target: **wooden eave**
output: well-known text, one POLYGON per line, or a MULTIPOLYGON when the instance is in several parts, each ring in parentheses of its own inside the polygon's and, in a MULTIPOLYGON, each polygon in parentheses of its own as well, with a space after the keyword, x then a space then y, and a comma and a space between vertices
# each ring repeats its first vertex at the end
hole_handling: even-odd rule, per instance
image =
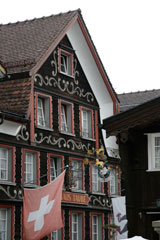
POLYGON ((105 119, 103 121, 102 129, 105 129, 106 131, 106 135, 107 137, 112 136, 116 136, 120 133, 128 130, 135 127, 144 125, 149 124, 160 119, 160 97, 159 97, 152 100, 133 108, 126 111, 113 116, 105 119))

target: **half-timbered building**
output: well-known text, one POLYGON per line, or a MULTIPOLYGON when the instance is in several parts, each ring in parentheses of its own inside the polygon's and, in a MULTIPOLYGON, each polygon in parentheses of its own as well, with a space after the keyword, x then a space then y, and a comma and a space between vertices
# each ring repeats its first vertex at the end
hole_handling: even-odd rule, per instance
POLYGON ((102 116, 110 116, 116 112, 118 100, 93 43, 83 19, 80 10, 76 10, 38 19, 10 24, 0 25, 0 146, 0 239, 22 239, 23 231, 22 224, 23 188, 36 188, 44 185, 55 179, 60 172, 66 169, 65 181, 63 191, 62 204, 64 228, 51 234, 44 239, 70 239, 75 240, 88 239, 108 239, 108 231, 103 229, 104 224, 108 223, 111 219, 112 214, 110 204, 110 196, 120 195, 119 172, 119 158, 116 148, 115 138, 110 138, 109 144, 104 141, 103 134, 99 128, 102 116), (101 183, 98 179, 98 172, 95 166, 95 150, 104 146, 106 156, 111 168, 112 181, 108 183, 101 183), (87 155, 88 151, 94 154, 87 155))

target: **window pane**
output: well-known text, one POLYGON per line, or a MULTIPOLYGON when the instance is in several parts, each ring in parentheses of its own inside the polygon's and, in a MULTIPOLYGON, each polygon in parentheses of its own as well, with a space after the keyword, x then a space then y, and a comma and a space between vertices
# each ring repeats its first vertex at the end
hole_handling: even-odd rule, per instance
POLYGON ((67 106, 62 104, 61 107, 61 130, 65 132, 68 132, 67 119, 67 106))
POLYGON ((53 157, 50 159, 50 180, 52 181, 56 178, 57 174, 56 176, 57 164, 57 158, 53 157))
POLYGON ((34 153, 26 153, 25 156, 25 164, 24 162, 25 166, 24 176, 25 178, 25 183, 33 183, 33 172, 34 168, 33 170, 34 158, 34 153))
POLYGON ((80 160, 72 160, 72 172, 74 184, 74 187, 72 188, 79 190, 83 189, 82 188, 82 176, 83 178, 82 171, 82 161, 80 160))
POLYGON ((7 240, 7 209, 0 208, 0 239, 3 240, 7 240))
POLYGON ((160 168, 160 137, 155 137, 155 168, 160 168))
POLYGON ((41 99, 41 98, 38 98, 38 125, 43 126, 45 126, 45 122, 44 109, 44 103, 42 102, 46 101, 41 99))
POLYGON ((8 180, 8 149, 2 148, 0 148, 0 179, 4 180, 8 180))

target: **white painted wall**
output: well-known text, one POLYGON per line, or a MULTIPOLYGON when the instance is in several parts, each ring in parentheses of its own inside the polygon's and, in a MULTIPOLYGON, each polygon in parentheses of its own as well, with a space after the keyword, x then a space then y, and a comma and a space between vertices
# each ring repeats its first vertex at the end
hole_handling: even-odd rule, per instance
MULTIPOLYGON (((109 93, 95 61, 92 55, 87 43, 79 26, 78 22, 74 22, 76 23, 71 27, 67 33, 67 35, 72 45, 76 52, 76 54, 82 67, 84 72, 95 95, 100 107, 101 121, 101 123, 103 119, 113 115, 113 102, 109 93)), ((117 144, 115 142, 115 137, 111 137, 107 139, 106 138, 105 131, 103 131, 104 140, 107 148, 107 147, 112 148, 118 148, 117 144)))

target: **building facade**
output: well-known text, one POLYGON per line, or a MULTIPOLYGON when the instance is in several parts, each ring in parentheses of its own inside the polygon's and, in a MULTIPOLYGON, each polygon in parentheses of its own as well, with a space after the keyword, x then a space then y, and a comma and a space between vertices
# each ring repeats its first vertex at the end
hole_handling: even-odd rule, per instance
MULTIPOLYGON (((99 127, 101 123, 101 112, 107 109, 107 115, 113 115, 116 111, 118 100, 105 71, 81 15, 80 10, 74 11, 44 18, 0 26, 0 55, 1 59, 0 78, 0 97, 1 101, 0 108, 0 199, 0 223, 4 226, 0 230, 0 239, 22 239, 23 233, 23 218, 22 213, 24 188, 36 188, 45 185, 56 178, 65 168, 66 170, 62 199, 62 212, 64 223, 64 228, 52 233, 43 239, 66 239, 78 240, 85 239, 109 239, 109 231, 102 227, 111 221, 112 211, 110 197, 120 195, 120 179, 119 159, 116 149, 110 145, 108 149, 104 142, 103 135, 99 127), (97 149, 101 149, 103 145, 103 162, 107 160, 111 170, 111 182, 100 182, 96 165, 97 149)), ((116 141, 113 137, 111 142, 116 141)))
POLYGON ((128 224, 129 238, 138 235, 151 240, 158 240, 159 237, 152 225, 154 221, 158 221, 160 218, 160 207, 159 203, 160 195, 159 189, 160 187, 159 183, 160 171, 160 157, 159 153, 160 145, 159 111, 160 95, 160 90, 153 90, 151 91, 139 92, 135 93, 123 94, 119 96, 120 102, 120 113, 103 121, 106 132, 108 136, 112 135, 117 136, 118 140, 121 159, 121 171, 122 169, 121 182, 122 192, 126 197, 126 201, 128 224))

